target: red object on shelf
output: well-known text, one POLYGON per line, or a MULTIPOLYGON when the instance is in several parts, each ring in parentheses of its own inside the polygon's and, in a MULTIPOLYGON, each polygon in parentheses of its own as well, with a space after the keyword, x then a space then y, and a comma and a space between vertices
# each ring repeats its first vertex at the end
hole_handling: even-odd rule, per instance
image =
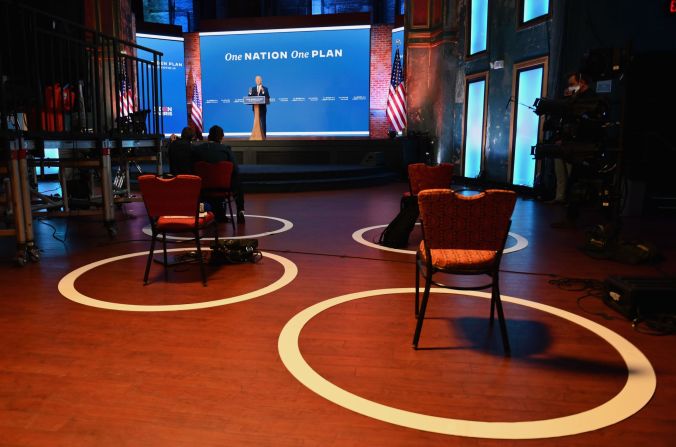
POLYGON ((57 84, 45 86, 45 98, 44 107, 41 116, 42 129, 45 131, 53 131, 57 132, 64 131, 64 111, 72 111, 76 102, 76 95, 72 88, 68 86, 62 90, 60 83, 55 83, 57 84))

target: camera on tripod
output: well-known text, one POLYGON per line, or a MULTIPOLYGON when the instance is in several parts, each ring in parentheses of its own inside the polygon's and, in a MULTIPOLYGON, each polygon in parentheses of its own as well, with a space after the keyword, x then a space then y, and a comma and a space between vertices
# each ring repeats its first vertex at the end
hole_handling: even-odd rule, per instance
POLYGON ((545 136, 543 142, 533 147, 531 152, 536 159, 549 158, 561 158, 572 162, 590 158, 601 157, 608 138, 606 131, 608 127, 608 108, 604 101, 595 95, 583 98, 576 97, 563 99, 537 98, 534 103, 534 113, 545 118, 544 128, 545 136))

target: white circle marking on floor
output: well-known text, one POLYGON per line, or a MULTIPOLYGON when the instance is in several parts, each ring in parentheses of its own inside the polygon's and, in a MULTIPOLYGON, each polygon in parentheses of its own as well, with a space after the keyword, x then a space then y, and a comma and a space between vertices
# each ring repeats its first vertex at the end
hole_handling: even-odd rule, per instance
MULTIPOLYGON (((246 218, 256 218, 267 219, 277 221, 283 224, 281 228, 279 229, 261 233, 248 235, 228 236, 219 236, 219 238, 228 239, 234 239, 257 238, 285 232, 293 228, 293 224, 291 221, 281 218, 269 216, 244 214, 246 218)), ((173 236, 167 235, 167 240, 187 240, 194 239, 191 237, 173 236)), ((152 233, 150 225, 146 225, 142 230, 145 235, 152 236, 152 233)), ((214 237, 201 237, 200 240, 213 241, 214 237)), ((231 223, 220 223, 218 224, 229 226, 231 229, 231 223)), ((209 230, 207 230, 208 235, 209 230)))
MULTIPOLYGON (((134 257, 148 255, 149 251, 145 251, 108 258, 88 264, 70 272, 62 278, 58 285, 58 290, 63 296, 72 301, 88 306, 112 310, 142 312, 162 312, 201 309, 227 305, 252 299, 271 293, 282 288, 294 280, 298 272, 297 266, 292 261, 278 255, 262 252, 263 257, 279 262, 284 268, 284 272, 281 277, 271 284, 260 289, 236 296, 203 302, 167 305, 141 305, 117 303, 99 300, 80 293, 75 287, 75 281, 83 274, 93 269, 109 263, 134 257)), ((194 248, 179 248, 177 249, 168 249, 167 252, 188 251, 194 248)), ((203 288, 201 281, 196 282, 196 287, 203 288)), ((138 282, 142 285, 142 277, 139 275, 138 282)), ((144 287, 153 287, 151 283, 144 287)), ((208 251, 207 247, 202 249, 208 251)))
MULTIPOLYGON (((410 428, 447 435, 495 439, 534 439, 567 436, 600 429, 616 423, 636 413, 649 402, 656 388, 656 376, 651 364, 641 351, 620 335, 590 320, 555 307, 519 298, 502 296, 503 301, 536 309, 559 317, 581 326, 596 334, 616 349, 626 364, 628 375, 627 380, 622 390, 608 401, 592 409, 568 416, 549 419, 518 422, 488 422, 447 418, 412 412, 374 402, 351 393, 333 384, 314 371, 304 359, 299 348, 299 337, 304 325, 321 312, 337 305, 363 298, 393 294, 415 293, 415 288, 393 288, 359 292, 332 298, 313 305, 297 314, 285 325, 278 339, 278 350, 283 363, 293 376, 309 389, 328 400, 347 409, 375 419, 410 428)), ((433 287, 432 293, 459 294, 481 298, 490 299, 490 293, 466 291, 461 292, 433 287)), ((413 349, 407 346, 401 349, 413 349)))
MULTIPOLYGON (((387 225, 378 225, 374 226, 363 228, 356 231, 352 234, 352 238, 357 242, 363 245, 385 251, 388 251, 398 253, 415 255, 416 251, 412 250, 400 249, 387 247, 373 242, 367 241, 364 237, 365 233, 372 230, 387 227, 387 225)), ((513 232, 509 232, 508 235, 516 240, 516 244, 506 248, 503 252, 503 254, 511 253, 525 249, 528 245, 528 241, 525 237, 513 232)), ((416 223, 416 225, 420 225, 420 223, 416 223)))

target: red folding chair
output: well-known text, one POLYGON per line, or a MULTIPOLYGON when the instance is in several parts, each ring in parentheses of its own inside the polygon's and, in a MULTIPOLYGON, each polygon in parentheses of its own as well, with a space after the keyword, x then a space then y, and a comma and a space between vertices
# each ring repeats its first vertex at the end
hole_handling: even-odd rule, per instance
POLYGON ((217 200, 222 200, 227 205, 227 209, 234 233, 235 231, 235 222, 232 207, 232 203, 233 193, 231 189, 231 183, 234 165, 231 161, 222 161, 215 163, 200 161, 194 163, 194 173, 202 179, 201 197, 204 199, 217 200))
MULTIPOLYGON (((152 232, 151 246, 148 256, 144 277, 144 284, 148 284, 148 278, 156 241, 160 234, 162 238, 164 262, 165 269, 164 274, 166 282, 168 280, 166 238, 167 233, 192 233, 195 239, 197 253, 199 260, 203 285, 206 286, 207 279, 200 244, 200 231, 214 223, 214 215, 210 212, 205 213, 200 216, 199 207, 200 194, 202 181, 199 176, 189 175, 180 175, 170 178, 164 178, 153 175, 141 175, 138 180, 143 199, 150 221, 152 232)), ((215 238, 217 242, 218 235, 216 230, 215 238)))

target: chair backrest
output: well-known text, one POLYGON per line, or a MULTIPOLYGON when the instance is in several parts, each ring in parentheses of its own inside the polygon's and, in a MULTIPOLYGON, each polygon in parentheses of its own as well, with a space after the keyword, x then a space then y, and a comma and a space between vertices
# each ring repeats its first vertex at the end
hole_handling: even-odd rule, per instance
POLYGON ((202 179, 202 189, 229 189, 231 186, 231 182, 234 165, 231 161, 220 161, 215 163, 211 163, 203 161, 198 161, 193 165, 194 173, 202 179))
POLYGON ((435 166, 430 166, 423 163, 416 163, 408 165, 408 171, 410 190, 412 195, 418 195, 419 191, 430 189, 445 189, 450 187, 453 173, 453 164, 449 163, 441 163, 435 166))
POLYGON ((193 175, 180 175, 170 178, 163 178, 153 175, 143 175, 138 178, 139 185, 148 214, 152 218, 156 218, 160 216, 195 216, 198 210, 201 187, 201 181, 200 177, 193 175))
POLYGON ((448 189, 433 189, 419 192, 418 199, 424 238, 427 247, 431 249, 453 249, 502 250, 506 236, 510 226, 510 220, 516 201, 516 195, 513 191, 501 190, 487 190, 476 195, 466 196, 454 192, 448 189))

